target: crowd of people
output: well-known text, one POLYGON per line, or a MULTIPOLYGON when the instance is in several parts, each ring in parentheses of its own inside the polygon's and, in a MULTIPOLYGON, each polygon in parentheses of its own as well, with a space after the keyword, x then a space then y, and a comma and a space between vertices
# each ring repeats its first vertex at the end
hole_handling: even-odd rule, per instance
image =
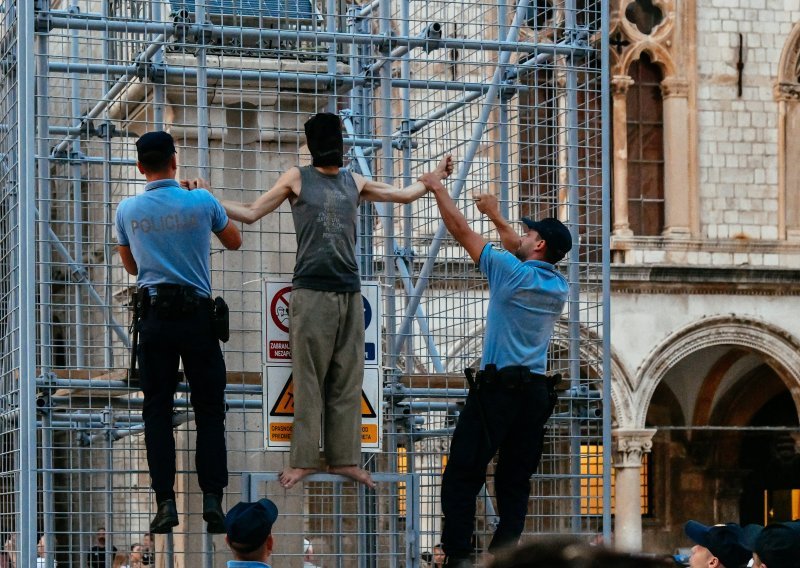
MULTIPOLYGON (((766 526, 751 524, 743 527, 734 523, 707 525, 690 519, 684 526, 685 535, 693 545, 689 555, 664 555, 618 552, 598 541, 582 542, 572 537, 553 537, 534 539, 521 545, 510 546, 470 557, 469 566, 484 565, 488 568, 651 568, 685 566, 691 568, 800 568, 800 520, 770 523, 766 526)), ((273 528, 279 517, 278 507, 269 499, 264 498, 254 502, 238 502, 224 516, 225 541, 233 558, 227 562, 227 568, 270 568, 270 558, 275 550, 285 552, 273 534, 273 528)), ((144 533, 141 543, 132 543, 128 552, 120 552, 106 542, 105 527, 99 527, 89 554, 88 568, 142 568, 156 565, 156 551, 152 534, 144 533)), ((0 568, 20 568, 14 535, 5 541, 0 557, 0 568)), ((431 568, 444 568, 450 565, 442 544, 438 542, 431 551, 421 555, 424 563, 431 568)), ((303 538, 303 568, 318 568, 312 542, 303 538)), ((37 568, 48 566, 45 538, 42 534, 37 542, 37 568)))

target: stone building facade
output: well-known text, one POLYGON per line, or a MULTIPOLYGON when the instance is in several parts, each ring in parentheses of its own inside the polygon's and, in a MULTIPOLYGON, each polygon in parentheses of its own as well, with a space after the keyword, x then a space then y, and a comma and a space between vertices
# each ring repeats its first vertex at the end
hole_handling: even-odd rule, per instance
POLYGON ((707 523, 780 521, 800 516, 800 372, 799 273, 800 167, 800 10, 795 2, 755 0, 672 1, 622 0, 613 2, 611 23, 613 127, 611 314, 616 492, 615 531, 619 547, 667 552, 690 543, 682 534, 682 526, 688 518, 707 523))

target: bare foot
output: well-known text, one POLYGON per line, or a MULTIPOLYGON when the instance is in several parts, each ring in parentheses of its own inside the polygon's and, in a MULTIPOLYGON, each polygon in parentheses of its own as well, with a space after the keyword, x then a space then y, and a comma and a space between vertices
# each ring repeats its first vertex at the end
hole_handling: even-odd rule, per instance
POLYGON ((295 485, 298 482, 309 475, 318 472, 319 470, 315 468, 302 468, 286 467, 279 475, 279 481, 281 486, 285 489, 289 489, 295 485))
POLYGON ((331 473, 341 475, 348 477, 373 489, 377 486, 374 481, 373 481, 369 472, 355 465, 350 465, 346 466, 331 466, 327 469, 331 473))

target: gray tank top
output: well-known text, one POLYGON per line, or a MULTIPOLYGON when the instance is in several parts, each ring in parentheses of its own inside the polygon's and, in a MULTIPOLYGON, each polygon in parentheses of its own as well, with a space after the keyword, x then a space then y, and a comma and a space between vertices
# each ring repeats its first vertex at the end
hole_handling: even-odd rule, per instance
POLYGON ((297 241, 297 251, 293 282, 293 287, 336 292, 360 292, 359 271, 355 253, 357 212, 359 197, 358 188, 350 172, 342 169, 335 175, 323 175, 312 166, 300 167, 301 177, 301 187, 300 194, 291 205, 297 241))

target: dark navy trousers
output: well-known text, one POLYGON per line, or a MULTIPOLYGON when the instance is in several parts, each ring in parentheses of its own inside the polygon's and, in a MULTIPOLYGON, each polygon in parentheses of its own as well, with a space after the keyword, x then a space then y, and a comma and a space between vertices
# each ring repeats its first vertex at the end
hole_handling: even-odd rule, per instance
POLYGON ((476 498, 486 478, 486 469, 494 454, 498 454, 494 480, 497 509, 500 521, 489 549, 493 550, 516 544, 523 532, 530 493, 530 478, 537 469, 543 449, 544 426, 552 410, 550 395, 546 382, 542 379, 511 388, 495 383, 482 385, 471 391, 457 423, 451 443, 450 454, 442 480, 441 501, 444 518, 442 542, 445 553, 453 559, 470 555, 476 508, 476 498), (478 405, 482 405, 489 436, 488 440, 478 405))
POLYGON ((196 466, 199 484, 203 492, 221 495, 228 482, 225 430, 225 403, 226 369, 219 342, 212 329, 210 309, 202 307, 193 314, 167 317, 160 316, 156 309, 148 309, 139 323, 138 361, 140 372, 140 385, 144 395, 143 416, 145 427, 145 440, 152 487, 158 501, 174 497, 174 485, 176 469, 175 440, 173 433, 173 400, 178 381, 179 360, 183 362, 183 370, 190 389, 190 402, 195 414, 196 432, 196 466))

